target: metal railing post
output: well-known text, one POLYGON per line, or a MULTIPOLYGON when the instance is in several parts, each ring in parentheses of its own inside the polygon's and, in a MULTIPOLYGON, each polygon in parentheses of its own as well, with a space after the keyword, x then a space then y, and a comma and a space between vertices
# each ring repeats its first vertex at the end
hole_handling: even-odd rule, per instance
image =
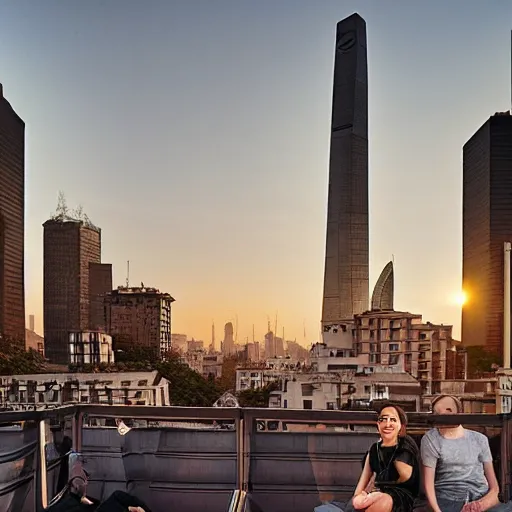
POLYGON ((39 429, 38 434, 38 446, 39 450, 38 457, 36 486, 38 502, 38 509, 45 509, 48 504, 47 475, 46 452, 46 424, 44 419, 40 420, 38 425, 39 429))

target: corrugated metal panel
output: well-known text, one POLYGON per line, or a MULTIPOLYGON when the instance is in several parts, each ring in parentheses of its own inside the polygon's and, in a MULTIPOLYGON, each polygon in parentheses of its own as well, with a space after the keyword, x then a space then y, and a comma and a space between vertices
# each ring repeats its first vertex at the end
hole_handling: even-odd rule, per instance
POLYGON ((38 433, 37 428, 27 428, 23 430, 5 429, 0 429, 0 511, 5 512, 34 512, 36 506, 35 497, 37 458, 37 439, 38 433))
POLYGON ((156 429, 133 429, 124 436, 120 436, 116 429, 92 428, 84 430, 82 451, 86 468, 91 477, 88 493, 93 497, 104 499, 115 489, 124 490, 140 497, 154 510, 172 509, 199 510, 207 502, 209 511, 226 511, 231 495, 237 484, 237 435, 235 431, 207 431, 156 429))
POLYGON ((379 437, 375 434, 357 433, 340 433, 326 434, 282 432, 284 433, 255 433, 251 440, 251 456, 249 484, 251 503, 264 511, 292 510, 296 512, 311 512, 321 501, 335 499, 346 501, 352 495, 361 471, 362 458, 370 446, 379 437))

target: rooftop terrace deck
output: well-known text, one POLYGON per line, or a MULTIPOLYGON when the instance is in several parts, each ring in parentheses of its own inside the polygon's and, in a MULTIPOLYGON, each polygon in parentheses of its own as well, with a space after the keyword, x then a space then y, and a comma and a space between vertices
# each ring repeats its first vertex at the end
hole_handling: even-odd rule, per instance
MULTIPOLYGON (((360 473, 362 456, 377 437, 374 427, 376 416, 369 412, 271 409, 198 408, 88 405, 77 405, 42 411, 0 412, 0 511, 5 512, 40 512, 47 506, 62 484, 58 476, 67 480, 67 456, 58 453, 65 435, 74 449, 83 453, 85 468, 91 474, 87 494, 102 499, 118 488, 134 494, 147 502, 154 512, 187 510, 191 512, 207 510, 214 512, 233 510, 311 512, 320 502, 335 499, 345 501, 352 493, 360 473), (113 422, 116 417, 135 422, 134 428, 121 436, 113 422)), ((510 499, 512 471, 512 416, 479 415, 437 416, 426 414, 409 414, 410 432, 417 440, 432 425, 460 423, 485 433, 489 438, 504 499, 510 499)))

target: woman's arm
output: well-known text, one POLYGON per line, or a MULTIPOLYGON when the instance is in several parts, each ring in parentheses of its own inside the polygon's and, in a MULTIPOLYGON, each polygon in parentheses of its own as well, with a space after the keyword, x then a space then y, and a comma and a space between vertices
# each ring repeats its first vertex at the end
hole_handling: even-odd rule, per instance
POLYGON ((372 471, 370 467, 369 458, 369 452, 366 457, 366 458, 362 472, 355 491, 354 496, 358 496, 365 490, 369 483, 373 475, 372 471))

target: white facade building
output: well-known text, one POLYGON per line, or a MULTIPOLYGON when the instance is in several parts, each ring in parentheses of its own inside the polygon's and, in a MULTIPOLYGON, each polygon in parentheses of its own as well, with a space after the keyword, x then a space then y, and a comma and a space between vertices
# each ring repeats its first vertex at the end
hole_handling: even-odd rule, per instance
POLYGON ((114 363, 114 354, 112 348, 112 337, 106 333, 95 331, 80 331, 69 333, 68 357, 69 363, 78 365, 91 364, 96 365, 102 363, 109 364, 114 363))

